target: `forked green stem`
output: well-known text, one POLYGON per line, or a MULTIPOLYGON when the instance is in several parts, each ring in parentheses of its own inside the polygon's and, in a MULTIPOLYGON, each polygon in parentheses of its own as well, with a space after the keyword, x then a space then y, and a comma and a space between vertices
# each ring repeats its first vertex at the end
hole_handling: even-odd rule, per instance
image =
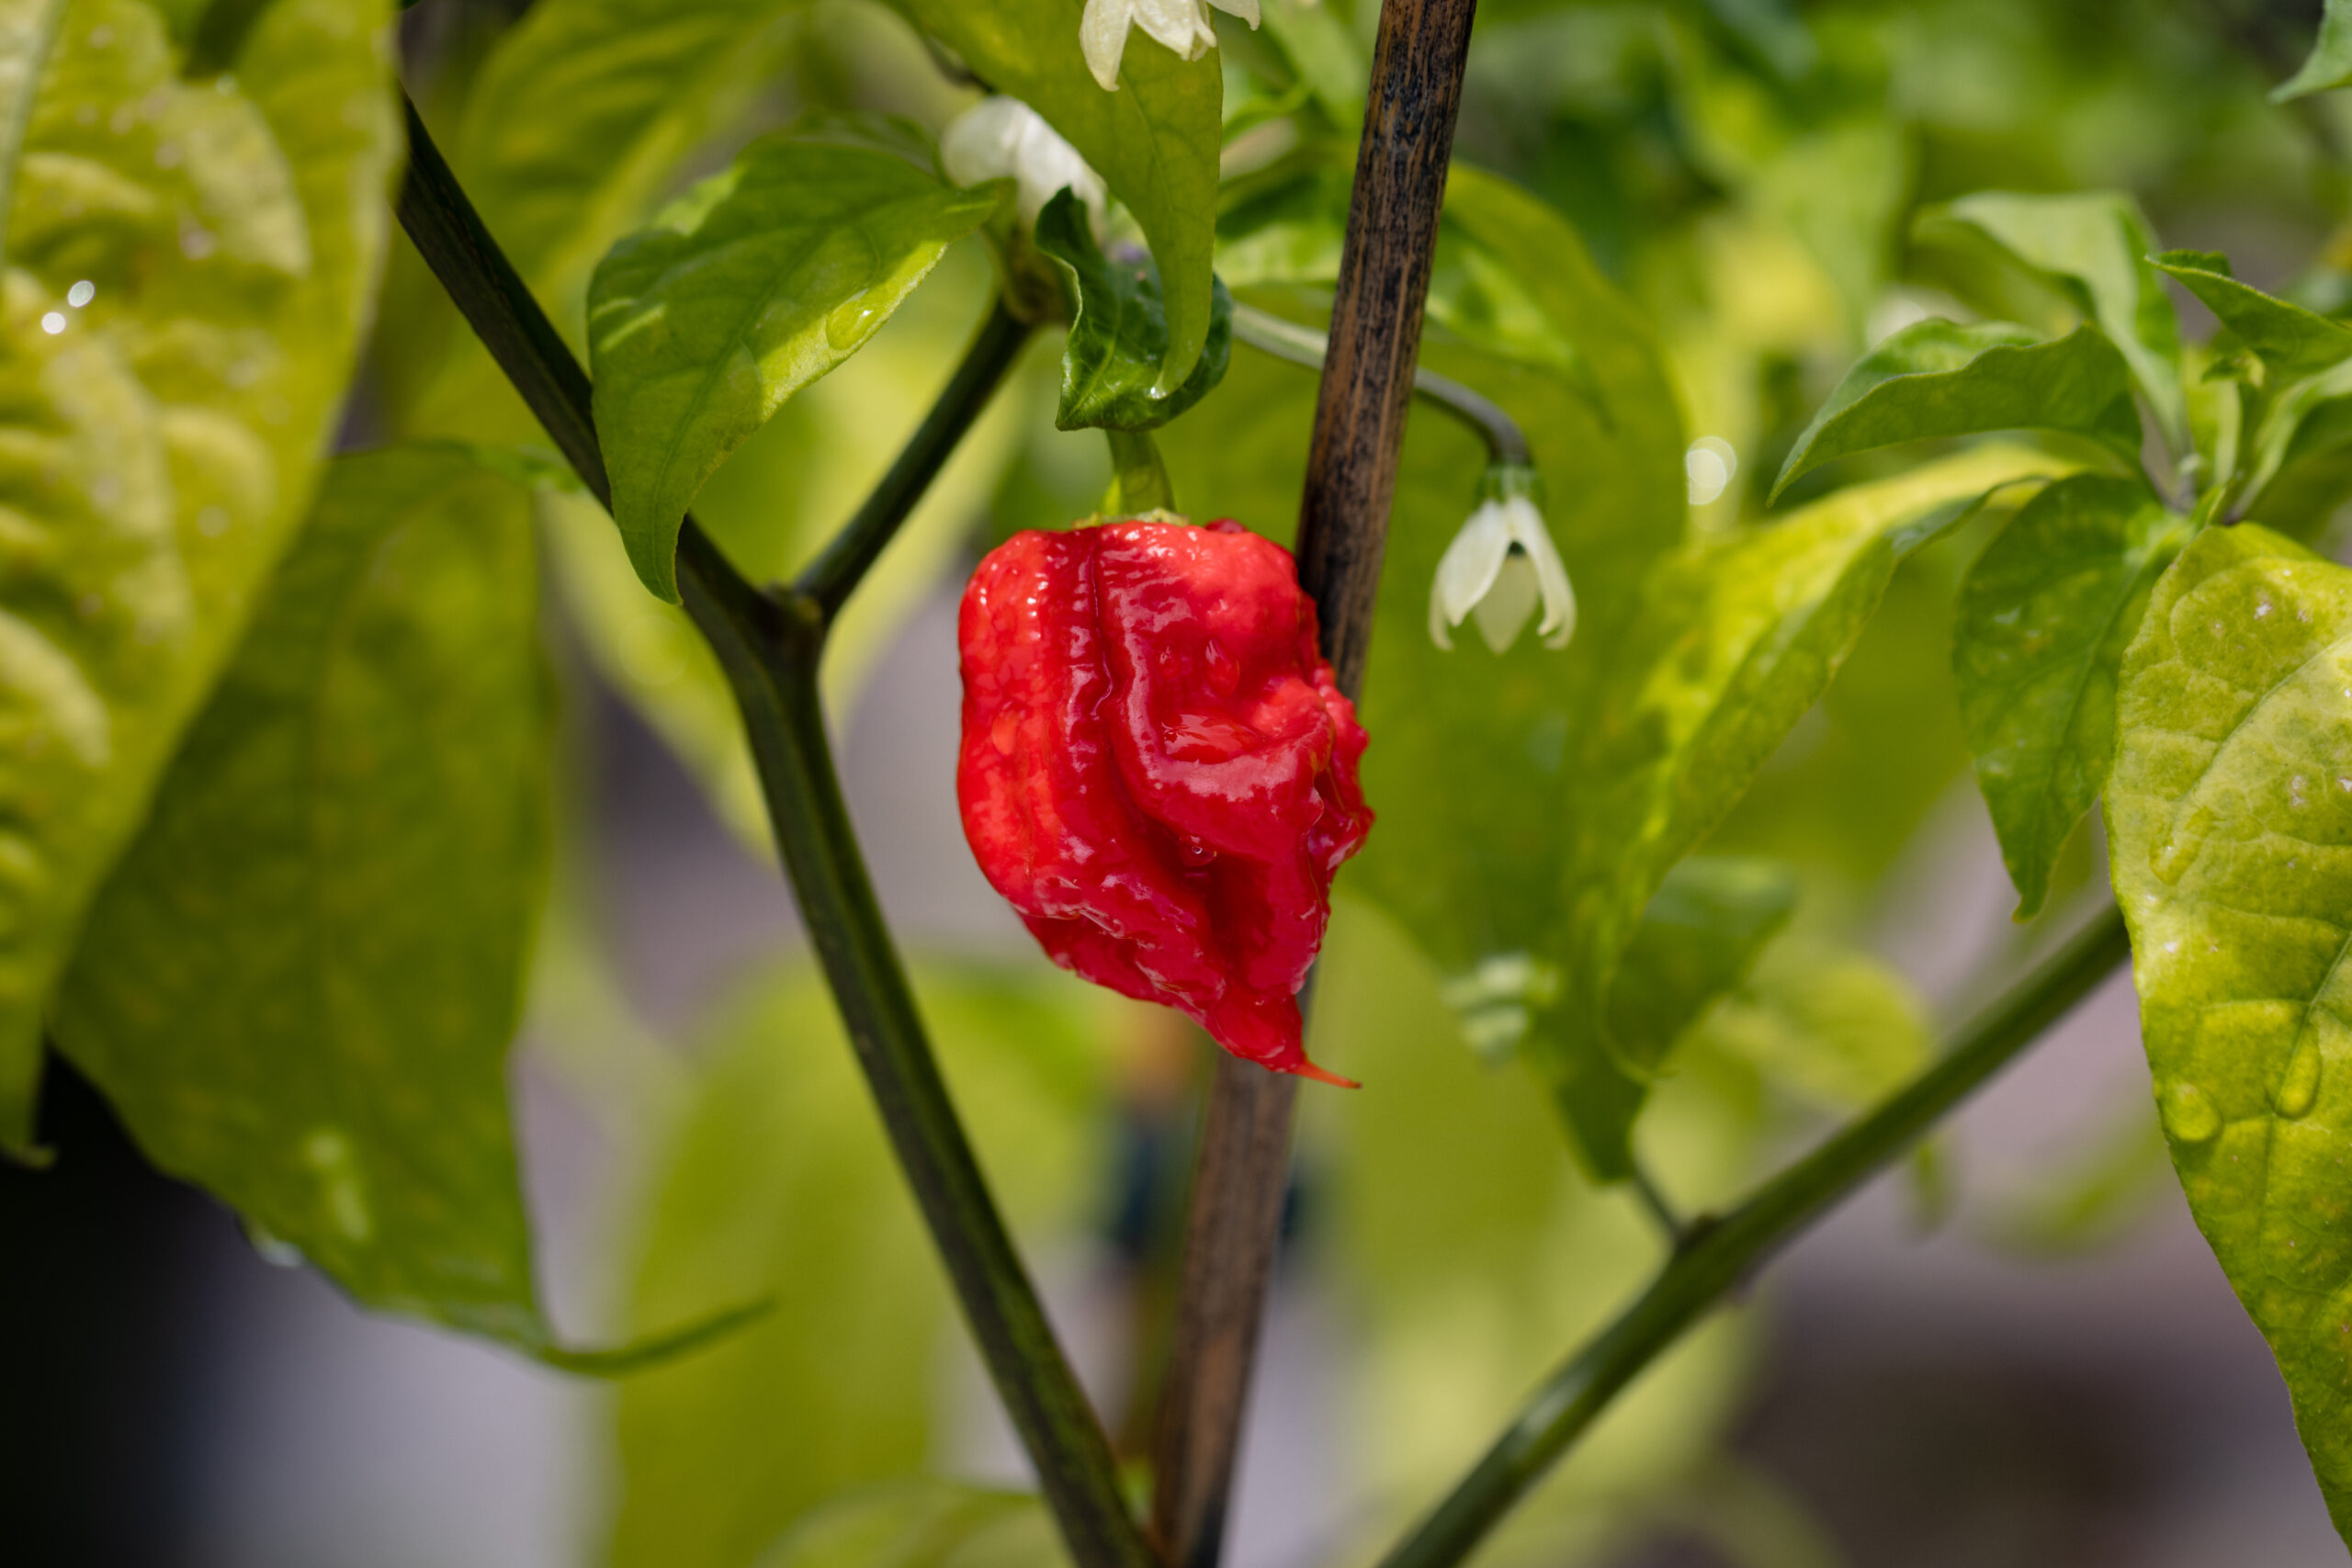
MULTIPOLYGON (((1156 1568, 1125 1499, 1109 1444, 1055 1337, 957 1118, 864 865, 830 754, 816 679, 827 626, 1018 352, 1020 337, 992 316, 949 388, 949 412, 934 412, 852 527, 858 537, 820 558, 805 590, 767 593, 748 583, 690 516, 680 533, 677 573, 687 611, 717 653, 741 707, 776 838, 808 929, 900 1165, 926 1221, 996 1386, 1025 1446, 1074 1560, 1084 1568, 1156 1568)), ((594 431, 588 377, 496 245, 410 106, 411 164, 397 206, 403 225, 456 303, 592 492, 609 504, 609 484, 594 431)))
POLYGON ((1469 1556, 1487 1534, 1576 1442, 1624 1388, 1778 1249, 1903 1153, 1935 1122, 2024 1050, 2130 955, 2120 913, 2110 908, 2010 988, 1965 1030, 1948 1055, 1841 1133, 1770 1180, 1723 1219, 1695 1221, 1651 1285, 1624 1313, 1569 1358, 1533 1394, 1511 1426, 1432 1513, 1384 1558, 1379 1568, 1451 1568, 1469 1556))

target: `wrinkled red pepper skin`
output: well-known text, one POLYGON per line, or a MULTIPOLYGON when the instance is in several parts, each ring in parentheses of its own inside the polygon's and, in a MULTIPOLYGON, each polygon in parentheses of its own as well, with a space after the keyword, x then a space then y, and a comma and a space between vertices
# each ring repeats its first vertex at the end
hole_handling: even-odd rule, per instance
POLYGON ((1306 1061, 1296 995, 1326 932, 1331 875, 1362 845, 1373 821, 1356 776, 1366 737, 1317 648, 1317 620, 1287 550, 1226 520, 1206 526, 1137 521, 1016 535, 983 559, 963 597, 958 626, 965 700, 957 787, 966 833, 982 870, 1057 963, 1122 994, 1180 1008, 1234 1055, 1276 1070, 1344 1083, 1306 1061))

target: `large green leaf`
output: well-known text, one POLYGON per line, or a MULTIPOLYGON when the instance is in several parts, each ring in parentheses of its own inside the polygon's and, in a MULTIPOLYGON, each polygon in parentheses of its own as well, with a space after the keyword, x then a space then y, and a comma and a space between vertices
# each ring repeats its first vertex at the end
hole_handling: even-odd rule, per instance
MULTIPOLYGON (((1863 629, 1903 555, 1968 514, 1991 490, 2052 472, 2048 457, 1998 446, 1941 460, 1894 479, 1849 488, 1768 526, 1701 540, 1659 562, 1647 576, 1638 616, 1602 675, 1594 709, 1577 735, 1572 773, 1578 784, 1574 841, 1564 876, 1560 1000, 1538 1016, 1530 1048, 1574 1130, 1607 1125, 1624 1095, 1617 1079, 1640 1073, 1611 1034, 1606 1012, 1623 953, 1668 872, 1721 820, 1794 725, 1822 694, 1863 629)), ((1622 1145, 1578 1137, 1578 1150, 1600 1177, 1625 1176, 1622 1145)))
POLYGON ((54 1013, 60 1047, 104 1089, 149 1158, 224 1198, 254 1226, 298 1248, 364 1303, 543 1346, 503 1079, 530 935, 548 866, 549 711, 536 629, 536 570, 526 494, 456 447, 394 448, 336 462, 296 548, 159 790, 153 817, 97 898, 54 1013))
MULTIPOLYGON (((703 1356, 636 1377, 624 1386, 616 1411, 623 1487, 609 1555, 622 1568, 741 1568, 809 1508, 839 1491, 917 1471, 932 1452, 953 1308, 934 1256, 883 1137, 824 983, 811 971, 766 976, 715 1021, 695 1103, 678 1126, 648 1201, 649 1228, 632 1299, 646 1322, 665 1323, 706 1302, 774 1292, 778 1303, 768 1319, 703 1356)), ((916 964, 916 989, 999 1199, 1017 1225, 1068 1224, 1090 1216, 1091 1127, 1108 1066, 1102 1047, 1135 1006, 1037 964, 1017 972, 916 964)))
POLYGON ((2352 357, 2352 327, 2258 290, 2233 278, 2227 259, 2216 253, 2172 250, 2155 259, 2158 269, 2180 282, 2256 355, 2280 384, 2317 373, 2352 357))
POLYGON ((2062 288, 2083 315, 2095 321, 2122 354, 2166 439, 2177 451, 2183 449, 2187 430, 2177 321, 2149 257, 2157 250, 2153 231, 2134 198, 2119 191, 2040 195, 1984 191, 1966 196, 1922 218, 1918 230, 1925 238, 1951 226, 1971 229, 2014 261, 2062 288))
POLYGON ((888 1483, 853 1492, 811 1510, 758 1560, 757 1568, 1051 1568, 1068 1560, 1050 1514, 1034 1495, 989 1490, 926 1477, 888 1483))
POLYGON ((752 142, 728 171, 697 184, 643 231, 622 241, 597 268, 590 287, 588 325, 595 418, 613 484, 613 513, 640 579, 656 596, 675 603, 675 540, 686 511, 708 476, 790 396, 854 354, 936 264, 948 245, 985 222, 1010 188, 1001 182, 961 191, 888 152, 815 135, 782 133, 752 142))
POLYGON ((2202 532, 2159 582, 2122 669, 2119 700, 2120 743, 2105 805, 2116 897, 2130 925, 2143 1034, 2162 1122, 2192 1213, 2246 1310, 2273 1349, 2293 1399, 2298 1425, 2339 1532, 2352 1531, 2352 975, 2345 964, 2352 927, 2352 573, 2251 525, 2202 532))
POLYGON ((1774 496, 1804 474, 1838 458, 1894 444, 1997 431, 2045 430, 2084 436, 2101 444, 2127 462, 2136 463, 2142 437, 2126 361, 2097 328, 2087 325, 2055 342, 2040 342, 2022 327, 1995 322, 1963 325, 1930 319, 1903 329, 1858 361, 1800 436, 1774 484, 1774 496))
POLYGON ((1096 244, 1082 205, 1067 186, 1041 210, 1035 231, 1038 248, 1062 264, 1066 294, 1072 316, 1063 356, 1061 392, 1055 423, 1061 430, 1097 427, 1133 432, 1159 427, 1198 402, 1225 376, 1230 357, 1232 301, 1222 281, 1214 282, 1210 335, 1196 365, 1182 386, 1163 398, 1151 395, 1170 336, 1157 269, 1147 257, 1112 261, 1096 244))
POLYGON ((2077 474, 2051 485, 2020 510, 1974 562, 1960 592, 1951 660, 1978 778, 2026 920, 2040 912, 2061 847, 2103 786, 2115 750, 2116 671, 2138 627, 2153 585, 2189 537, 2189 519, 2168 512, 2139 479, 2077 474))
POLYGON ((2273 102, 2283 102, 2315 93, 2352 85, 2352 0, 2327 0, 2313 49, 2295 75, 2272 91, 2273 102))
MULTIPOLYGON (((134 0, 77 0, 41 74, 19 147, 0 146, 13 176, 0 310, 0 503, 18 557, 0 594, 0 725, 11 738, 0 784, 0 1148, 24 1144, 41 1010, 97 885, 135 829, 172 749, 243 626, 251 603, 306 510, 318 457, 334 423, 385 242, 385 189, 397 145, 387 76, 374 39, 387 7, 370 0, 280 0, 254 20, 228 76, 183 82, 160 10, 134 0)), ((0 95, 0 129, 24 115, 22 68, 0 95)))
POLYGON ((1212 321, 1212 251, 1221 142, 1222 64, 1215 51, 1189 63, 1137 29, 1128 37, 1118 90, 1103 92, 1086 66, 1078 38, 1082 0, 888 0, 915 24, 955 51, 994 91, 1024 100, 1076 147, 1135 218, 1149 244, 1166 293, 1168 344, 1155 388, 1164 397, 1184 385, 1208 343, 1212 321))

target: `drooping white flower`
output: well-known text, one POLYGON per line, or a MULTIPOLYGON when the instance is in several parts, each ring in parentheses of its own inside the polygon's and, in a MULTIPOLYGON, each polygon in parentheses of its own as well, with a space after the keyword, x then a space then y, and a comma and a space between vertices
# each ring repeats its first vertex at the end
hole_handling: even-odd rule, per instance
POLYGON ((1540 603, 1544 613, 1538 630, 1548 649, 1565 649, 1573 635, 1577 603, 1565 568, 1533 501, 1522 493, 1509 493, 1482 502, 1448 547, 1439 564, 1431 586, 1428 631, 1438 648, 1452 649, 1451 629, 1475 615, 1482 637, 1498 655, 1510 647, 1540 603))
POLYGON ((1260 24, 1260 0, 1088 0, 1080 22, 1080 43, 1089 68, 1104 91, 1117 90, 1120 65, 1131 26, 1136 26, 1186 61, 1199 60, 1216 41, 1209 14, 1210 6, 1244 19, 1254 30, 1260 24))
POLYGON ((948 123, 940 135, 940 156, 943 172, 956 185, 968 186, 1006 176, 1017 181, 1017 208, 1024 223, 1033 227, 1043 206, 1067 186, 1086 207, 1098 237, 1105 221, 1105 184, 1075 148, 1025 102, 1013 97, 992 95, 948 123))

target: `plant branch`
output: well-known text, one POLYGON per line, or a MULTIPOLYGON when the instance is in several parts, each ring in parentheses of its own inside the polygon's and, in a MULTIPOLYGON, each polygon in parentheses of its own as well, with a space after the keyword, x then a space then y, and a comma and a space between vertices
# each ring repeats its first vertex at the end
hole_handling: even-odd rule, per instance
MULTIPOLYGON (((1308 460, 1296 551, 1300 585, 1317 603, 1322 643, 1342 690, 1353 698, 1361 684, 1461 90, 1476 0, 1385 0, 1308 460)), ((1219 1060, 1205 1117, 1188 1213, 1174 1337, 1155 1442, 1154 1529, 1170 1568, 1215 1568, 1220 1553, 1241 1421, 1280 1228, 1295 1079, 1227 1058, 1219 1060)))
MULTIPOLYGON (((1152 1556, 1124 1501, 1111 1449, 1060 1348, 961 1127, 863 863, 830 754, 816 680, 828 612, 810 593, 765 593, 748 583, 690 516, 679 536, 678 575, 687 612, 716 651, 740 705, 780 849, 808 929, 894 1148, 994 1381, 1029 1453, 1074 1559, 1082 1568, 1154 1568, 1152 1556)), ((487 231, 410 105, 411 163, 397 205, 401 220, 456 303, 593 493, 609 502, 609 487, 592 417, 588 378, 487 231)), ((896 493, 862 510, 867 536, 824 580, 839 604, 912 502, 896 493)), ((933 473, 954 436, 934 413, 916 437, 934 454, 901 457, 883 488, 904 490, 910 472, 933 473)), ((993 320, 965 366, 977 378, 998 354, 1010 356, 993 320)), ((967 389, 960 400, 966 424, 983 400, 967 389)))
POLYGON ((1000 295, 941 396, 864 504, 797 580, 794 592, 816 604, 829 626, 851 594, 921 499, 1026 345, 1033 327, 1011 312, 1000 295))
POLYGON ((2130 955, 2122 918, 2111 908, 2012 987, 1965 1030, 1949 1054, 1862 1118, 1771 1179, 1725 1217, 1696 1221, 1652 1284, 1623 1314, 1567 1359, 1535 1393, 1495 1445, 1431 1514, 1383 1559, 1379 1568, 1451 1568, 1470 1555, 1487 1532, 1546 1472, 1628 1384, 1781 1247, 1903 1153, 1937 1121, 2030 1045, 2130 955))
MULTIPOLYGON (((1411 392, 1469 427, 1487 446, 1490 465, 1532 466, 1532 447, 1517 422, 1499 405, 1462 382, 1424 367, 1415 368, 1411 392)), ((1231 317, 1235 339, 1275 357, 1319 371, 1329 352, 1325 333, 1237 300, 1231 317)))

